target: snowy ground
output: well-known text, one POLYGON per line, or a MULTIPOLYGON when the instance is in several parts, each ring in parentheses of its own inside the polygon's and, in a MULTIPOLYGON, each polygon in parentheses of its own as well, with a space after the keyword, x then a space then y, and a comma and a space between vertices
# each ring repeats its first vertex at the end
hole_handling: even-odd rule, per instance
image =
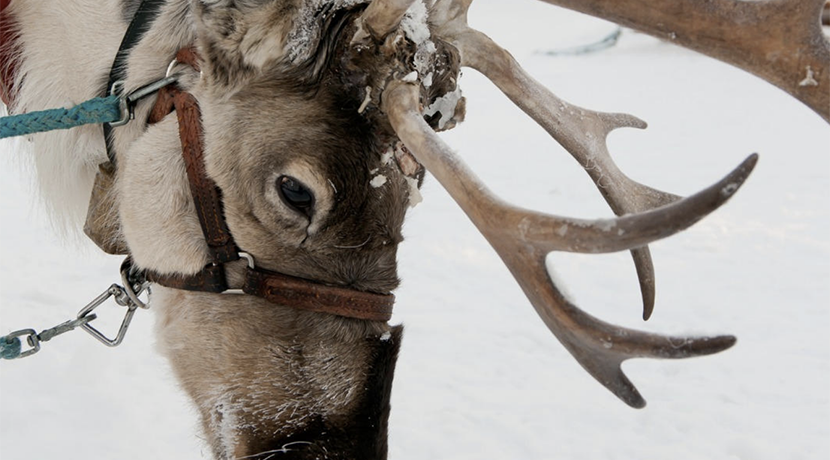
MULTIPOLYGON (((819 117, 775 88, 733 68, 627 30, 616 48, 586 57, 544 57, 534 52, 594 39, 614 29, 607 24, 530 1, 477 0, 470 22, 510 49, 532 74, 566 100, 592 109, 630 112, 651 123, 647 131, 626 130, 611 135, 611 148, 622 169, 639 181, 683 195, 710 185, 752 152, 762 155, 755 173, 731 202, 687 232, 652 246, 658 277, 658 303, 652 320, 642 323, 634 269, 626 253, 601 256, 552 255, 552 263, 582 308, 610 322, 661 333, 735 334, 739 344, 721 355, 685 361, 632 361, 624 367, 650 404, 645 410, 631 410, 588 376, 545 328, 493 251, 433 179, 424 188, 425 201, 410 213, 399 257, 402 279, 394 321, 406 323, 407 330, 393 394, 390 441, 391 459, 606 459, 807 460, 830 458, 830 129, 819 117)), ((0 364, 0 458, 36 458, 97 459, 208 458, 199 438, 195 413, 153 347, 152 313, 139 312, 123 346, 108 350, 80 331, 53 340, 36 357, 0 364)), ((24 327, 44 329, 71 317, 116 278, 119 260, 98 254, 89 244, 71 245, 55 236, 39 211, 9 143, 0 144, 0 334, 24 327)), ((566 153, 474 71, 466 71, 462 84, 468 100, 468 121, 446 136, 490 187, 510 201, 547 212, 584 217, 611 216, 587 176, 566 153)), ((101 313, 115 317, 120 311, 110 306, 101 313)))

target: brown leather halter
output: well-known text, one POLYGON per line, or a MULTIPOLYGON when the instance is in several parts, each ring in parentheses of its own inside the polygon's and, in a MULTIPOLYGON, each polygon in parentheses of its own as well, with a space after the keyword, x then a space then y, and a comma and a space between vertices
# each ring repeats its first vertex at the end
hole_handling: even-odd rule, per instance
MULTIPOLYGON (((181 145, 191 192, 203 232, 210 251, 211 262, 195 275, 170 275, 149 271, 145 274, 148 280, 170 288, 216 293, 228 291, 224 264, 246 257, 249 263, 246 271, 243 292, 260 297, 273 303, 306 310, 365 320, 386 321, 391 319, 394 294, 377 294, 323 284, 266 270, 255 266, 252 258, 238 248, 225 221, 220 189, 206 173, 203 155, 203 134, 199 105, 194 97, 174 84, 160 90, 148 120, 150 124, 158 122, 173 111, 177 114, 181 145)), ((193 48, 185 48, 176 55, 177 61, 188 64, 198 70, 198 61, 193 48)))

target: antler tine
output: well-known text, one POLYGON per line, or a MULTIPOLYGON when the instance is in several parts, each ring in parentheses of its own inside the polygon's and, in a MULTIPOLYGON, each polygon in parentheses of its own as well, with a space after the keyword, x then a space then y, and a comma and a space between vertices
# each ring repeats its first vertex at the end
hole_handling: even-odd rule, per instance
POLYGON ((517 280, 536 310, 548 327, 587 371, 622 400, 633 407, 643 407, 646 403, 619 367, 622 362, 633 357, 683 358, 720 352, 734 344, 735 338, 729 335, 710 338, 668 337, 622 328, 606 323, 583 312, 567 300, 549 278, 545 269, 545 255, 552 250, 587 252, 608 252, 638 247, 686 228, 725 202, 742 184, 754 166, 758 156, 753 155, 722 181, 695 195, 644 213, 597 221, 570 219, 522 210, 505 203, 493 195, 426 123, 420 110, 418 86, 394 80, 383 92, 382 107, 399 137, 420 162, 434 175, 492 245, 517 280))
MULTIPOLYGON (((525 72, 511 55, 485 35, 467 26, 466 14, 471 1, 438 0, 433 11, 435 23, 439 25, 439 34, 450 40, 461 52, 462 64, 476 69, 488 77, 518 106, 538 123, 574 157, 592 178, 606 201, 617 215, 640 212, 678 200, 678 196, 657 190, 634 181, 621 172, 611 157, 606 144, 607 135, 615 129, 624 127, 645 128, 647 123, 631 115, 594 112, 568 103, 559 98, 525 72)), ((653 312, 655 296, 654 270, 649 248, 643 247, 631 251, 638 275, 643 301, 643 318, 647 321, 653 312)))
POLYGON ((377 41, 381 41, 390 33, 397 28, 406 12, 416 0, 373 0, 369 5, 361 17, 361 25, 352 42, 358 41, 370 35, 377 41))
POLYGON ((809 107, 830 124, 830 44, 822 31, 821 16, 825 0, 770 0, 756 1, 734 0, 647 0, 541 0, 548 3, 609 20, 702 53, 748 71, 780 88, 809 107))

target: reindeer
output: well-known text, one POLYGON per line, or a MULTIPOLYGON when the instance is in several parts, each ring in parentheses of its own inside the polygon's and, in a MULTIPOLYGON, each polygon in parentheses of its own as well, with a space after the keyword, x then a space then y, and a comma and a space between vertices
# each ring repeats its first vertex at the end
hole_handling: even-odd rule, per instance
MULTIPOLYGON (((199 410, 205 435, 216 458, 265 458, 279 452, 284 458, 385 459, 391 383, 403 329, 388 324, 391 293, 397 285, 396 254, 406 209, 417 197, 424 166, 449 192, 501 256, 548 327, 589 373, 627 404, 640 408, 646 403, 619 367, 632 357, 682 358, 719 352, 733 345, 734 337, 664 337, 609 325, 577 309, 548 278, 543 259, 550 250, 593 253, 631 250, 639 275, 646 319, 651 315, 654 299, 653 270, 647 244, 686 228, 727 201, 747 178, 756 160, 753 155, 718 183, 686 199, 633 182, 614 165, 603 139, 615 128, 645 126, 632 115, 596 113, 562 101, 527 75, 505 50, 465 24, 470 0, 413 1, 211 0, 37 2, 16 0, 6 9, 13 80, 9 110, 26 112, 80 101, 115 90, 128 94, 175 71, 177 87, 136 103, 133 123, 113 128, 88 127, 36 136, 32 148, 45 193, 69 223, 86 220, 87 232, 108 252, 129 254, 136 269, 154 283, 151 304, 158 317, 157 336, 182 385, 199 410), (493 195, 435 133, 462 121, 465 109, 456 80, 462 65, 479 69, 571 152, 593 179, 619 218, 590 221, 546 215, 508 205, 493 195), (135 45, 119 50, 119 43, 149 2, 159 9, 135 28, 147 28, 135 45), (73 33, 79 22, 100 25, 86 34, 73 33), (124 59, 112 70, 116 54, 124 59)), ((734 46, 728 52, 708 42, 713 30, 685 30, 673 13, 655 21, 627 2, 552 2, 595 13, 659 35, 675 29, 678 42, 758 72, 828 118, 827 40, 816 40, 816 27, 805 27, 802 42, 814 44, 794 63, 779 57, 767 66, 768 42, 758 43, 745 31, 715 37, 734 46)), ((795 25, 817 16, 823 2, 788 1, 773 4, 790 7, 795 25)), ((779 35, 763 32, 775 45, 793 42, 788 24, 779 35)), ((744 13, 725 0, 714 10, 726 18, 744 13)), ((684 1, 686 13, 705 14, 684 1)), ((765 2, 740 8, 772 8, 765 2)))

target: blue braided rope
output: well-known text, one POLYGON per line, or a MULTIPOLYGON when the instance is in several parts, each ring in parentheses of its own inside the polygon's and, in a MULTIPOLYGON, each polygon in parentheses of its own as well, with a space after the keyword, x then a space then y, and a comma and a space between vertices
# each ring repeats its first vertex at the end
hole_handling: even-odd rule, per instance
POLYGON ((62 129, 67 129, 87 124, 98 124, 114 122, 121 119, 120 101, 118 96, 113 95, 106 97, 100 97, 89 100, 69 109, 53 109, 11 116, 0 118, 0 139, 10 137, 20 136, 39 132, 62 129))
POLYGON ((8 360, 17 358, 21 353, 22 345, 20 340, 18 337, 14 337, 12 340, 8 340, 5 336, 0 338, 0 359, 4 359, 8 360))

